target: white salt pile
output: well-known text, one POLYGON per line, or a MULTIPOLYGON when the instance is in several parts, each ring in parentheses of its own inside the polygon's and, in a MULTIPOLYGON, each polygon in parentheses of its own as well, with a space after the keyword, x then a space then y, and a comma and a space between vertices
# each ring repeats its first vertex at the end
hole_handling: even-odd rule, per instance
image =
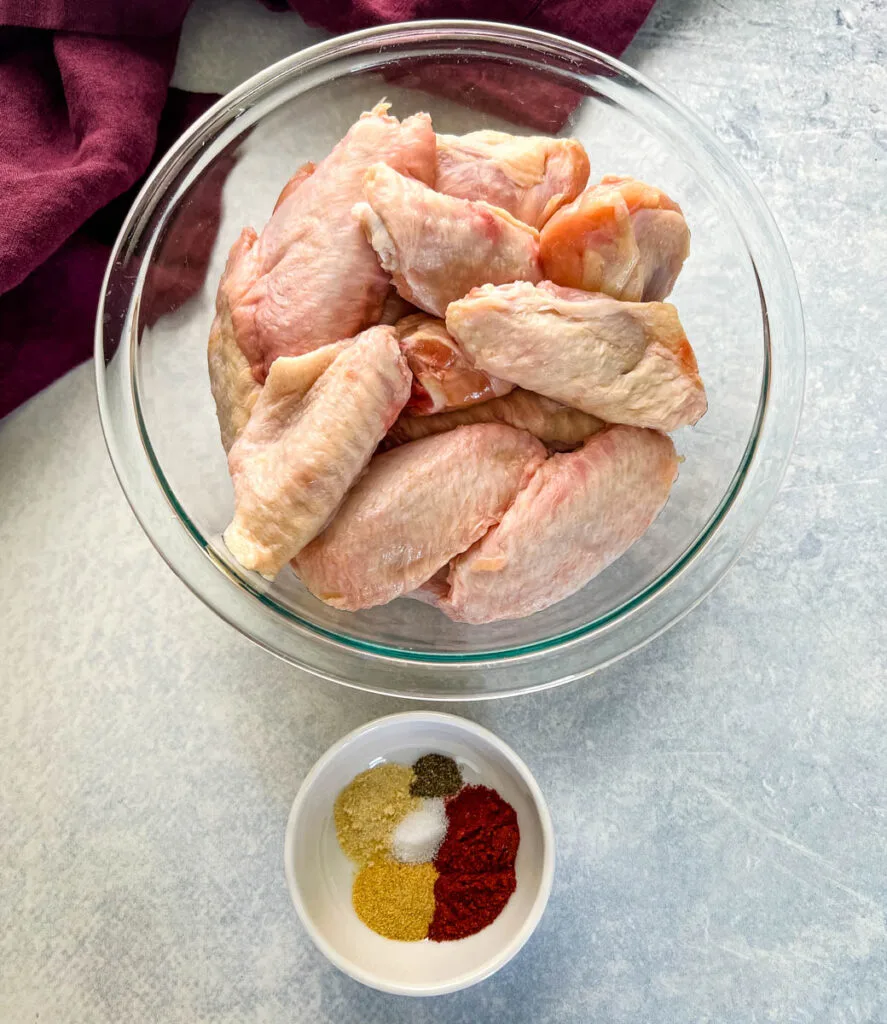
POLYGON ((406 863, 421 863, 433 860, 446 834, 448 822, 442 798, 427 798, 422 800, 422 806, 406 815, 395 828, 392 839, 392 852, 397 860, 406 863))

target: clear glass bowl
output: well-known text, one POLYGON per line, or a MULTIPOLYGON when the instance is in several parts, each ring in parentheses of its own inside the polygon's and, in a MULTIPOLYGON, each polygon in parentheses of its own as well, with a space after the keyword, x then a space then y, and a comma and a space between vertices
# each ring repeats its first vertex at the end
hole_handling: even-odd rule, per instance
POLYGON ((703 599, 733 562, 777 492, 793 441, 803 398, 804 358, 802 315, 791 265, 775 224, 751 182, 706 128, 666 94, 621 63, 591 49, 548 34, 495 24, 446 21, 391 26, 345 36, 302 51, 260 73, 218 103, 180 139, 146 184, 121 231, 108 271, 97 324, 97 382, 101 417, 114 468, 140 523, 174 572, 218 614, 264 648, 313 673, 358 688, 413 697, 464 700, 538 689, 590 674, 653 638, 703 599), (699 424, 674 436, 685 462, 668 504, 654 526, 629 552, 575 596, 526 619, 479 626, 456 624, 422 603, 406 599, 356 614, 330 609, 307 593, 288 569, 273 584, 233 563, 220 537, 232 514, 232 493, 208 384, 206 346, 216 287, 228 249, 244 224, 263 225, 281 186, 299 163, 323 157, 362 111, 386 95, 399 116, 428 109, 438 131, 459 133, 483 127, 515 127, 491 114, 487 83, 505 74, 510 105, 538 116, 560 105, 576 108, 561 134, 578 136, 590 152, 593 180, 605 173, 628 173, 662 187, 681 203, 691 228, 693 250, 672 297, 695 349, 709 396, 709 412, 699 424), (194 274, 187 255, 212 244, 206 282, 184 301, 169 302, 169 292, 194 274), (420 90, 423 83, 457 96, 458 101, 420 90))

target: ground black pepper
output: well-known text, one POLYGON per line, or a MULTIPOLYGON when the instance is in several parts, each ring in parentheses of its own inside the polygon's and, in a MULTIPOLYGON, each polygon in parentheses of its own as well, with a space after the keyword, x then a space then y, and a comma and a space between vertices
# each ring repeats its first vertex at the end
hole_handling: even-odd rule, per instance
POLYGON ((457 764, 452 758, 436 753, 430 753, 419 758, 413 766, 414 777, 410 789, 411 796, 420 797, 443 797, 458 793, 463 784, 461 772, 457 764))

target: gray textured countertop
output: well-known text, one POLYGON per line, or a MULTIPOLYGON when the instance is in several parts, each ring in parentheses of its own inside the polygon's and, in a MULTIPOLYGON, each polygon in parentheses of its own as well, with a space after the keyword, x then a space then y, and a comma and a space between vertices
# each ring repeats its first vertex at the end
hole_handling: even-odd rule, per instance
MULTIPOLYGON (((293 913, 281 868, 282 835, 289 806, 303 774, 329 743, 368 718, 410 706, 312 681, 253 647, 200 604, 168 571, 140 531, 116 483, 100 436, 90 367, 81 367, 0 424, 0 697, 0 914, 0 1020, 12 1022, 480 1022, 881 1022, 887 1020, 887 676, 885 672, 887 347, 887 7, 879 0, 777 4, 768 0, 662 0, 626 57, 696 110, 754 176, 785 234, 797 270, 808 326, 808 396, 797 449, 780 497, 753 544, 713 595, 663 638, 584 683, 528 698, 458 708, 514 745, 532 767, 550 802, 560 845, 552 902, 538 931, 516 961, 476 989, 429 1002, 407 1001, 370 992, 335 971, 310 944, 293 913)), ((189 16, 175 81, 186 88, 221 89, 319 35, 248 0, 204 1, 189 16)))

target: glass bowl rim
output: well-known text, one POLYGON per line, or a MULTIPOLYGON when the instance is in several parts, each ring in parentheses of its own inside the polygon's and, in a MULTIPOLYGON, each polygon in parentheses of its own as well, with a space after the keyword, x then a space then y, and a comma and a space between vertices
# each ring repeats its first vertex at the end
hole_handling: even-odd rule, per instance
MULTIPOLYGON (((392 24, 350 33, 301 50, 257 73, 218 101, 181 136, 156 167, 138 195, 118 235, 103 282, 96 323, 96 381, 102 427, 115 471, 137 519, 167 564, 201 600, 256 643, 280 657, 318 675, 362 689, 403 695, 403 690, 365 685, 325 673, 244 626, 232 603, 257 601, 284 622, 275 625, 291 635, 328 643, 362 657, 403 667, 445 667, 451 671, 513 662, 557 652, 595 636, 642 610, 672 585, 703 552, 728 519, 740 493, 750 480, 762 442, 762 429, 772 412, 769 400, 773 359, 767 298, 752 248, 738 223, 759 288, 764 346, 764 369, 754 423, 744 451, 730 483, 705 525, 679 557, 639 592, 588 623, 525 645, 467 653, 414 651, 342 635, 306 620, 269 597, 224 564, 182 507, 155 457, 141 410, 137 381, 137 345, 125 328, 106 357, 105 306, 116 263, 128 237, 139 238, 153 208, 167 201, 166 214, 175 204, 161 186, 177 164, 185 162, 202 140, 213 136, 218 119, 231 114, 246 98, 267 99, 280 85, 307 71, 358 52, 396 53, 396 43, 438 44, 448 41, 526 46, 537 61, 547 48, 593 60, 637 86, 684 122, 721 164, 733 189, 740 188, 758 222, 766 229, 783 278, 783 302, 790 306, 803 365, 803 323, 797 289, 786 248, 772 217, 754 185, 708 128, 679 102, 640 73, 600 51, 546 32, 492 22, 460 20, 438 20, 392 24), (182 528, 198 547, 204 569, 191 559, 190 572, 168 553, 170 536, 159 526, 156 506, 151 513, 144 502, 159 500, 175 513, 174 529, 182 528), (130 428, 122 438, 114 423, 107 367, 120 349, 129 354, 129 387, 115 397, 123 399, 130 428), (209 594, 207 573, 233 583, 231 607, 220 607, 224 599, 209 594), (149 499, 146 471, 160 492, 149 499), (142 455, 143 464, 134 466, 127 456, 142 455)), ((620 657, 653 638, 701 601, 736 559, 758 523, 754 521, 745 532, 725 569, 662 627, 616 655, 620 657)), ((789 408, 780 414, 791 419, 791 440, 797 431, 803 385, 789 408)), ((130 294, 129 313, 138 304, 142 276, 130 294)), ((780 454, 779 480, 784 472, 792 443, 780 454)), ((522 690, 543 688, 563 680, 554 679, 522 690)), ((615 659, 591 666, 589 673, 615 659)), ((775 496, 778 480, 767 503, 775 496)))

